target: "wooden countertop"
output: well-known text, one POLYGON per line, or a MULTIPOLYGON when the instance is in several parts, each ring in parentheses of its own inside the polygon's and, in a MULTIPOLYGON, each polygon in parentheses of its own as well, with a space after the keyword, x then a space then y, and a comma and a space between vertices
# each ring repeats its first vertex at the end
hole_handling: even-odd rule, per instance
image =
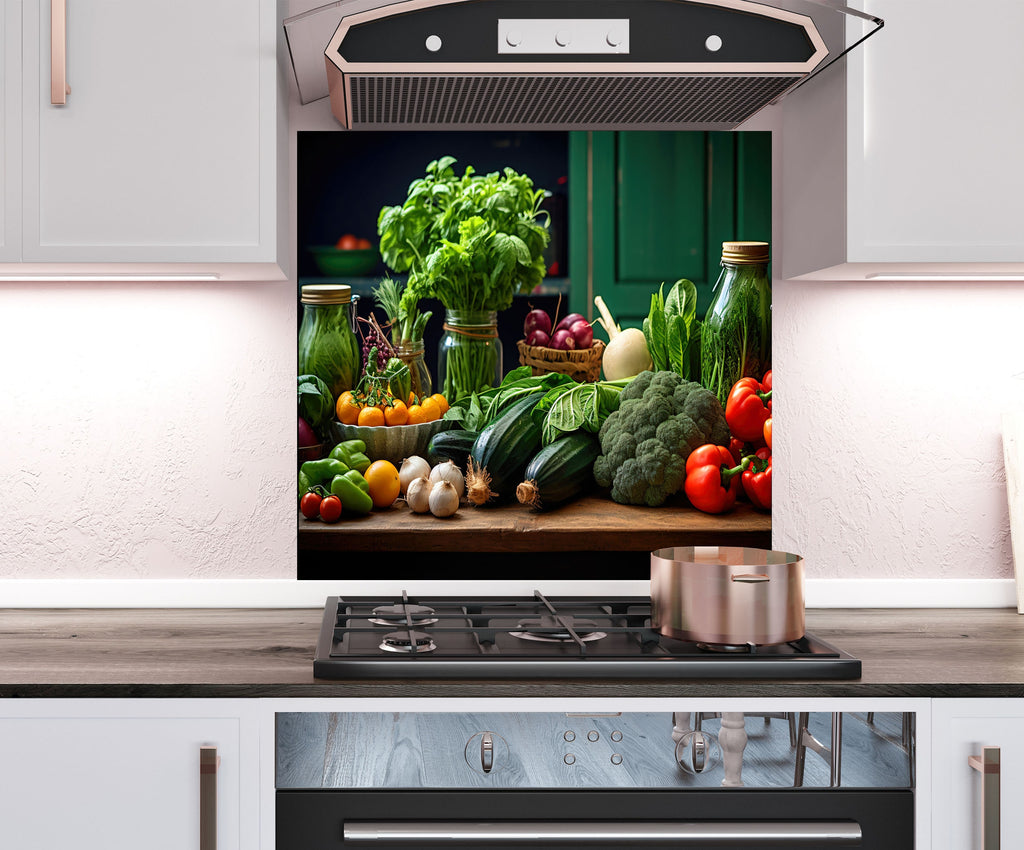
POLYGON ((620 505, 607 498, 589 496, 540 514, 517 503, 487 508, 462 507, 454 517, 443 519, 411 513, 403 504, 364 517, 348 518, 332 525, 299 517, 299 548, 310 550, 395 552, 400 551, 435 552, 563 552, 580 550, 582 540, 590 550, 649 552, 670 545, 699 545, 713 539, 717 545, 741 545, 770 548, 771 516, 742 503, 727 514, 716 516, 691 509, 681 497, 659 508, 620 505))
POLYGON ((321 681, 312 678, 312 658, 323 612, 318 609, 256 610, 234 609, 58 610, 0 609, 0 698, 25 697, 444 697, 467 696, 685 697, 804 696, 1024 697, 1024 618, 1011 609, 808 610, 808 630, 862 660, 863 678, 851 681, 606 680, 560 681, 541 680, 321 681))

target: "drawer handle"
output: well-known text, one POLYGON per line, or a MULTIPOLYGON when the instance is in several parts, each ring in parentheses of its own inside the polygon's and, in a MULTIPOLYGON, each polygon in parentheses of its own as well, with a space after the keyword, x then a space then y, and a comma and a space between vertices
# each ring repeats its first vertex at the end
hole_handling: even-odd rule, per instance
POLYGON ((51 0, 51 105, 65 105, 67 96, 71 91, 67 81, 66 66, 67 62, 66 41, 67 28, 66 23, 66 0, 51 0))
POLYGON ((217 842, 217 773, 220 762, 216 746, 201 746, 199 767, 200 779, 200 850, 216 850, 217 842))
POLYGON ((767 841, 773 846, 861 846, 862 830, 854 821, 809 822, 661 822, 609 823, 521 822, 504 823, 478 822, 347 822, 343 824, 343 842, 387 842, 394 845, 421 847, 425 843, 450 845, 513 844, 539 844, 543 846, 572 845, 595 843, 634 844, 675 844, 681 847, 705 847, 710 844, 746 847, 763 847, 767 841))
POLYGON ((1000 844, 1000 747, 983 747, 981 756, 969 756, 968 765, 982 774, 982 806, 981 829, 981 850, 999 850, 1000 844))

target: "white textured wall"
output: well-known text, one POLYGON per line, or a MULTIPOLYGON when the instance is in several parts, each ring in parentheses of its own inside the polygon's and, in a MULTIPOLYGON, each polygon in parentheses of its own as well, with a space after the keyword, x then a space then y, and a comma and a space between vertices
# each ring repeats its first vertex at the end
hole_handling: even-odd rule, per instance
POLYGON ((296 528, 293 500, 295 413, 295 285, 288 283, 0 284, 0 578, 94 578, 291 577, 295 576, 296 528))
POLYGON ((805 555, 809 577, 1008 578, 1013 576, 999 417, 1006 406, 1024 407, 1024 352, 1021 342, 1024 313, 1024 283, 817 283, 776 281, 773 290, 773 365, 778 394, 774 401, 776 451, 773 508, 774 546, 805 555))

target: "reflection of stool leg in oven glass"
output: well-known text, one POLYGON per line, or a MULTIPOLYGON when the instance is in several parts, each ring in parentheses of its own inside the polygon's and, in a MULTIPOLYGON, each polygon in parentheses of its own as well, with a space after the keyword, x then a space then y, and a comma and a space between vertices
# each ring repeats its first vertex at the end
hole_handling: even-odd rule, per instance
POLYGON ((691 722, 691 712, 672 712, 673 722, 672 738, 673 742, 678 743, 683 737, 688 732, 694 728, 691 722))
POLYGON ((743 713, 735 712, 723 712, 719 740, 723 753, 725 776, 721 784, 727 787, 735 787, 742 786, 742 763, 743 753, 747 743, 747 737, 743 713))

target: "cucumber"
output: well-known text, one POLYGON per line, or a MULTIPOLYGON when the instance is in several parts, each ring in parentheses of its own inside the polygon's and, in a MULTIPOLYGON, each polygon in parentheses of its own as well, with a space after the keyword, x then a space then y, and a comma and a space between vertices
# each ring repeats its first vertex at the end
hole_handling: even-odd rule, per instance
POLYGON ((565 436, 543 448, 534 456, 526 467, 524 481, 517 487, 516 494, 519 502, 540 510, 574 499, 593 485, 593 465, 602 450, 594 435, 579 431, 565 436))
POLYGON ((439 432, 431 440, 427 449, 428 457, 432 460, 436 457, 452 460, 461 470, 465 470, 468 458, 479 432, 457 429, 439 432))
POLYGON ((528 461, 541 446, 541 426, 533 420, 532 410, 545 393, 539 391, 524 398, 514 404, 480 432, 473 444, 469 457, 474 469, 468 474, 467 489, 469 500, 477 506, 494 499, 499 502, 511 501, 528 461))

